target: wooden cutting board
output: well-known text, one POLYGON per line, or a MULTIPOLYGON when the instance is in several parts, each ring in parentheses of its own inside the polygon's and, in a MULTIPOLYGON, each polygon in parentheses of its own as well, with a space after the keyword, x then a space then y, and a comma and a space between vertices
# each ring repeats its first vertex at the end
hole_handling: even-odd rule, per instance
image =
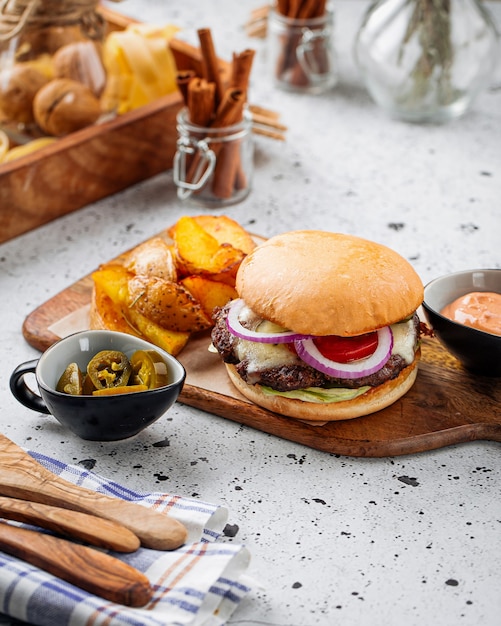
MULTIPOLYGON (((315 425, 275 414, 252 404, 233 388, 217 355, 208 351, 210 336, 206 334, 191 340, 179 357, 187 371, 186 385, 178 401, 207 412, 328 453, 359 457, 380 457, 410 454, 476 440, 489 440, 501 442, 501 379, 475 376, 465 371, 454 357, 444 350, 436 339, 424 338, 422 349, 422 358, 416 383, 408 393, 393 405, 377 413, 357 419, 315 425)), ((76 319, 74 331, 87 327, 86 309, 91 301, 92 277, 86 276, 40 306, 26 318, 23 327, 23 334, 28 343, 42 351, 60 338, 52 328, 54 324, 61 326, 62 318, 76 319)))

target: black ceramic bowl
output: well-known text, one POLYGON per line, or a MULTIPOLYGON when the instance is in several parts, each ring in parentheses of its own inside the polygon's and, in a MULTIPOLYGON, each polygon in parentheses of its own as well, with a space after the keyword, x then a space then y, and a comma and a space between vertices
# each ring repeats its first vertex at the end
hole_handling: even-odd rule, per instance
POLYGON ((456 299, 471 292, 488 292, 501 293, 501 269, 477 269, 458 272, 440 277, 432 281, 425 286, 423 307, 427 320, 439 340, 446 348, 452 354, 469 370, 478 374, 492 376, 501 376, 501 336, 473 328, 453 321, 440 314, 441 309, 456 299))
POLYGON ((99 441, 112 441, 124 439, 135 435, 160 418, 174 403, 182 390, 186 374, 184 368, 174 356, 139 338, 126 334, 103 330, 91 330, 77 333, 60 340, 45 351, 39 359, 20 364, 13 372, 10 379, 11 391, 20 402, 29 408, 42 413, 51 414, 64 426, 83 439, 99 441), (102 350, 117 350, 123 352, 129 357, 137 350, 153 350, 159 353, 166 365, 169 383, 165 386, 140 392, 104 396, 72 395, 56 391, 57 382, 69 364, 75 362, 83 372, 92 357, 102 350), (40 396, 32 390, 24 379, 28 374, 35 374, 40 396))

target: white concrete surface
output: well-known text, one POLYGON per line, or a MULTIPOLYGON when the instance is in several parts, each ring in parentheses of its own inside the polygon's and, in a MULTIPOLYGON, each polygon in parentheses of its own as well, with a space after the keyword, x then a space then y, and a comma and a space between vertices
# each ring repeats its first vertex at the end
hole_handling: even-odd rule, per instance
MULTIPOLYGON (((177 199, 169 171, 0 246, 0 431, 20 445, 78 463, 92 458, 95 471, 141 490, 164 490, 226 504, 239 532, 233 540, 247 544, 253 556, 250 573, 260 584, 230 620, 234 626, 386 626, 390 625, 495 626, 501 623, 501 451, 499 442, 475 442, 410 456, 378 459, 347 458, 318 452, 182 405, 134 439, 118 443, 83 442, 65 431, 53 420, 29 411, 15 401, 8 390, 8 378, 15 365, 39 354, 22 339, 22 322, 33 309, 108 259, 155 234, 185 213, 196 214, 201 210, 182 206, 177 199), (154 446, 167 439, 168 447, 154 446)), ((211 27, 220 57, 253 46, 258 52, 252 78, 251 101, 280 111, 289 131, 285 144, 258 137, 253 191, 244 202, 224 211, 252 230, 265 236, 297 228, 322 228, 361 235, 392 246, 414 264, 424 282, 447 272, 475 267, 501 267, 501 90, 499 84, 481 95, 469 115, 446 126, 413 126, 392 120, 373 104, 360 82, 352 57, 353 37, 367 3, 363 0, 336 0, 336 41, 340 70, 339 86, 321 97, 287 94, 273 89, 266 70, 265 42, 246 38, 241 26, 259 2, 220 0, 169 2, 162 0, 127 0, 114 7, 149 21, 178 23, 192 40, 197 27, 211 27)), ((501 24, 501 2, 489 4, 501 24)))

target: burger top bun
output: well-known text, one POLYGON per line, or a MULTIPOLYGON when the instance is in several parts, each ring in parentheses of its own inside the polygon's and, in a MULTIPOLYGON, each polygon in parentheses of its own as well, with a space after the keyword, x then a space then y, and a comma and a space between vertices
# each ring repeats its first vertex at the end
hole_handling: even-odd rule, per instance
POLYGON ((288 232, 271 238, 253 250, 242 262, 237 275, 236 286, 239 295, 256 314, 285 328, 304 334, 351 336, 365 333, 398 322, 415 312, 423 300, 423 284, 412 266, 398 253, 383 245, 350 235, 312 230, 301 230, 288 232))

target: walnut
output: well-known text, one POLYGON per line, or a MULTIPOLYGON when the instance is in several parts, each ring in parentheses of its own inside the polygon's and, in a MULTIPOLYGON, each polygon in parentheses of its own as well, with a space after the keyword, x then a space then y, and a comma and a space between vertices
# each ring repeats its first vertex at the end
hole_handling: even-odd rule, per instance
POLYGON ((26 63, 17 63, 11 68, 6 68, 0 72, 0 108, 8 120, 19 123, 28 124, 33 123, 34 119, 33 108, 33 104, 34 98, 39 89, 45 85, 49 79, 43 73, 26 63))
POLYGON ((104 89, 106 78, 104 69, 98 49, 95 43, 91 41, 84 41, 69 44, 64 46, 57 51, 53 57, 54 72, 56 77, 72 79, 87 85, 98 98, 104 89))
POLYGON ((21 45, 16 52, 18 60, 26 60, 36 58, 41 54, 53 54, 60 48, 65 45, 75 41, 88 40, 82 32, 81 24, 71 26, 67 25, 61 26, 50 26, 38 28, 29 28, 23 33, 21 45))
POLYGON ((58 78, 51 81, 39 90, 34 99, 34 115, 37 123, 43 131, 50 135, 57 136, 62 136, 81 129, 94 123, 99 117, 101 113, 99 101, 88 87, 74 80, 58 78))

